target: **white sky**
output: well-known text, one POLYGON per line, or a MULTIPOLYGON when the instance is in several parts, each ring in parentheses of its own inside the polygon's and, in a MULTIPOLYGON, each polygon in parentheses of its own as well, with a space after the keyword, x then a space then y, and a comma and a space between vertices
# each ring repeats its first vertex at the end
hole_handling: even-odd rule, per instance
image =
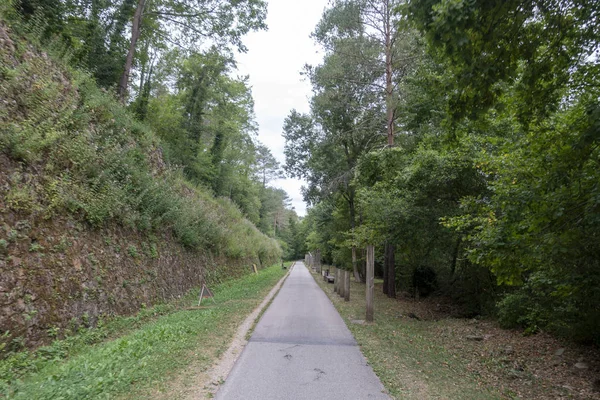
MULTIPOLYGON (((284 120, 293 107, 301 112, 309 112, 310 83, 302 80, 300 73, 305 63, 316 65, 323 59, 314 42, 309 36, 320 19, 328 0, 268 0, 268 31, 254 32, 247 35, 243 40, 249 52, 237 56, 239 74, 249 75, 255 104, 256 119, 259 126, 259 140, 268 147, 281 164, 286 161, 283 152, 284 144, 282 129, 284 120)), ((298 214, 302 216, 306 214, 306 206, 302 200, 300 189, 303 183, 294 179, 280 179, 270 184, 285 190, 292 200, 292 204, 298 214)))

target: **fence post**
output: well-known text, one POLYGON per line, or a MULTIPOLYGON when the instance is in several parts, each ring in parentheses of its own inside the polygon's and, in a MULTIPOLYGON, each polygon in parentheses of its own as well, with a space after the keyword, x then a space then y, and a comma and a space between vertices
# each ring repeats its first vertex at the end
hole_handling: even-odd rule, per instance
POLYGON ((322 271, 321 264, 321 254, 320 250, 316 250, 315 255, 315 264, 316 272, 319 274, 321 274, 321 269, 322 271))
POLYGON ((339 270, 337 267, 334 274, 334 285, 333 289, 334 293, 337 293, 338 289, 339 281, 339 270))
POLYGON ((349 271, 345 271, 345 275, 344 288, 345 286, 344 293, 344 299, 345 301, 349 301, 350 299, 350 282, 351 272, 349 271))
POLYGON ((366 322, 372 322, 374 318, 373 302, 374 290, 374 246, 370 245, 367 248, 367 252, 366 259, 367 257, 366 286, 366 322))

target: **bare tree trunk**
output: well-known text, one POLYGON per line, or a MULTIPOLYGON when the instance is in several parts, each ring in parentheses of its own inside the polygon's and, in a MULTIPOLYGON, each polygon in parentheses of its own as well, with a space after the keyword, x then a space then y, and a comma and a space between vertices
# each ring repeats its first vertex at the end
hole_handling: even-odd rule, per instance
POLYGON ((391 298, 396 298, 395 265, 395 245, 391 244, 388 244, 386 258, 388 262, 388 290, 387 295, 391 298))
POLYGON ((360 270, 362 275, 361 276, 361 281, 362 283, 366 283, 367 262, 366 257, 366 249, 361 249, 361 270, 360 270))
POLYGON ((344 299, 345 301, 349 301, 350 299, 350 278, 351 274, 350 271, 345 271, 344 280, 344 299))
POLYGON ((385 66, 386 88, 386 104, 387 126, 387 131, 388 147, 394 147, 394 119, 393 84, 392 82, 393 74, 392 35, 391 16, 390 2, 386 0, 384 7, 384 16, 385 20, 384 23, 385 45, 385 66))
POLYGON ((138 0, 138 4, 134 15, 131 38, 130 47, 127 56, 123 73, 121 77, 118 90, 119 98, 122 103, 126 102, 130 75, 137 42, 140 36, 142 15, 146 0, 138 0))
MULTIPOLYGON (((355 190, 351 189, 348 198, 348 202, 350 214, 350 218, 351 226, 353 237, 352 239, 354 240, 354 231, 356 223, 356 214, 354 198, 354 191, 355 190)), ((355 282, 359 282, 361 281, 356 260, 356 247, 354 244, 352 247, 352 266, 355 282)))

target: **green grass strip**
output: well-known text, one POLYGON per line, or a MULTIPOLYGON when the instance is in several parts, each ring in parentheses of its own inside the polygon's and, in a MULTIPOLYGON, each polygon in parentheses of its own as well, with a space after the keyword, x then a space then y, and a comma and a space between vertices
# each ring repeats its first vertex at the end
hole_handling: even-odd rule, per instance
MULTIPOLYGON (((116 339, 88 346, 65 360, 46 360, 46 365, 38 366, 38 372, 28 374, 7 386, 4 395, 12 399, 106 399, 123 396, 135 398, 135 393, 151 387, 164 385, 168 380, 191 363, 205 363, 207 368, 227 345, 237 326, 260 302, 268 292, 286 272, 279 265, 262 270, 258 275, 252 274, 238 280, 230 281, 213 288, 217 305, 208 299, 206 308, 175 311, 148 322, 116 339)), ((197 300, 190 297, 188 305, 193 305, 197 300)))

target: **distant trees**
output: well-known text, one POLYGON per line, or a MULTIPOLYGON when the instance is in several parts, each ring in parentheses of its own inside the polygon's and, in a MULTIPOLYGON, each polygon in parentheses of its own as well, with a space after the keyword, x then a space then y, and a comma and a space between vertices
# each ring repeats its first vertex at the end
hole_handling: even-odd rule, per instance
POLYGON ((598 216, 600 119, 599 4, 591 1, 411 1, 393 5, 391 36, 398 54, 392 79, 393 96, 390 102, 386 66, 385 29, 389 1, 333 1, 314 34, 327 51, 322 65, 309 69, 314 92, 310 117, 290 113, 289 129, 285 129, 288 172, 304 175, 309 183, 305 195, 314 205, 305 220, 307 246, 322 249, 324 259, 347 269, 350 249, 376 244, 379 265, 389 265, 381 273, 388 282, 384 290, 400 289, 417 296, 439 291, 454 297, 468 314, 495 313, 505 326, 520 326, 531 332, 543 329, 583 341, 600 341, 599 285, 600 281, 598 216), (345 191, 352 190, 356 225, 346 222, 350 204, 344 201, 339 181, 345 191), (390 105, 392 109, 394 148, 385 148, 382 138, 389 137, 390 105), (364 142, 356 153, 343 145, 357 139, 357 133, 364 142))

